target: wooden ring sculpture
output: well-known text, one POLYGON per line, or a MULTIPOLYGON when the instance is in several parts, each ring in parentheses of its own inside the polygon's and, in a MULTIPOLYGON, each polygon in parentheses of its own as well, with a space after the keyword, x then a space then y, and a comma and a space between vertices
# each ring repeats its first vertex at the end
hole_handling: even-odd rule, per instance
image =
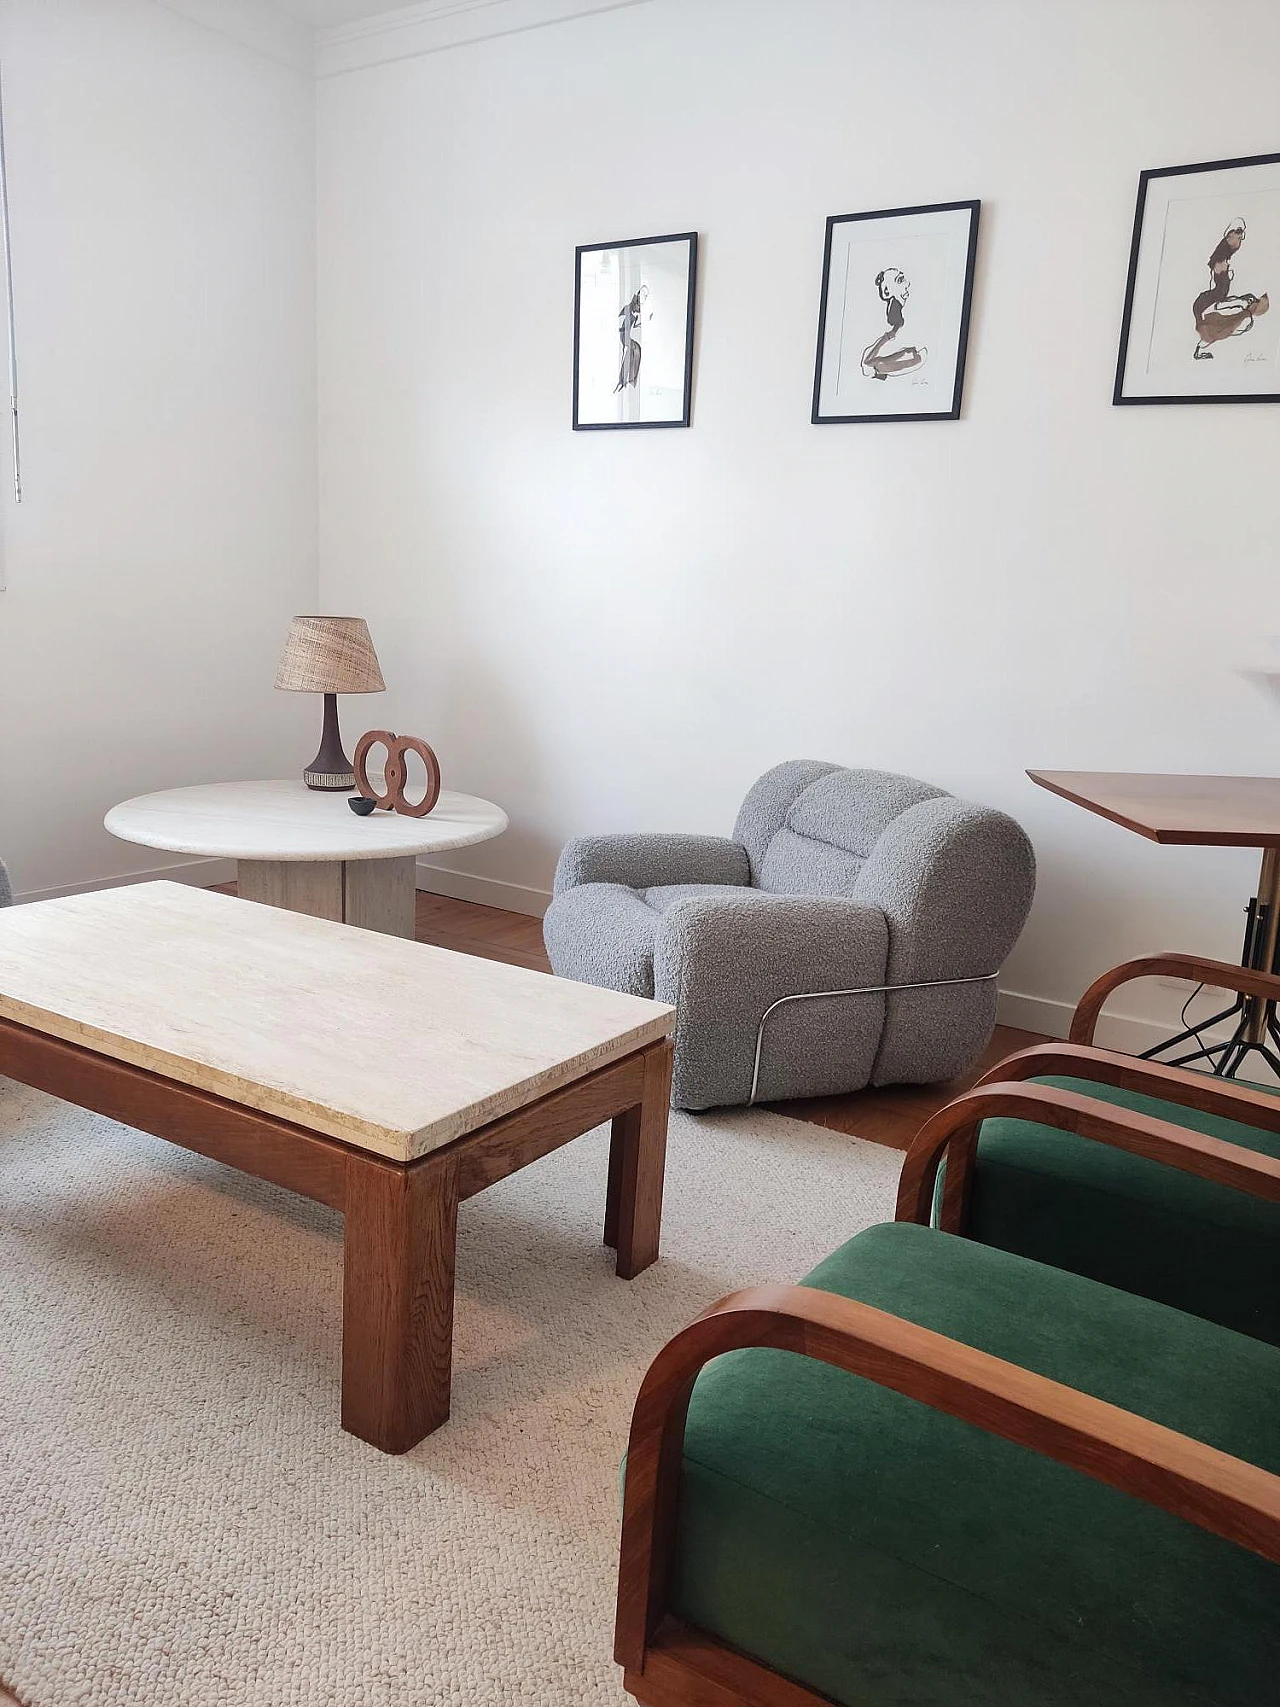
POLYGON ((356 748, 353 765, 356 782, 361 795, 374 801, 377 807, 411 817, 426 817, 436 805, 441 791, 441 772, 435 753, 425 741, 418 737, 397 735, 392 731, 372 730, 362 736, 356 748), (413 804, 406 799, 404 791, 407 780, 407 753, 415 753, 423 760, 426 770, 426 791, 422 800, 413 804), (367 767, 368 753, 377 745, 384 746, 387 756, 384 769, 386 793, 379 794, 369 782, 367 767))

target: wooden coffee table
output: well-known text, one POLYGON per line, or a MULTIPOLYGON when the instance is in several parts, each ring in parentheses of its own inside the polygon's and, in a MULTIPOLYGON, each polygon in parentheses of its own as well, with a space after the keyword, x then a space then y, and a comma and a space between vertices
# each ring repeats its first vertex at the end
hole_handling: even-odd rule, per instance
POLYGON ((176 884, 152 883, 7 909, 0 916, 0 1072, 339 1209, 345 1215, 341 1425, 385 1452, 404 1452, 445 1421, 449 1412, 457 1204, 609 1118, 613 1121, 603 1229, 623 1279, 640 1274, 658 1255, 674 1016, 665 1005, 176 884))

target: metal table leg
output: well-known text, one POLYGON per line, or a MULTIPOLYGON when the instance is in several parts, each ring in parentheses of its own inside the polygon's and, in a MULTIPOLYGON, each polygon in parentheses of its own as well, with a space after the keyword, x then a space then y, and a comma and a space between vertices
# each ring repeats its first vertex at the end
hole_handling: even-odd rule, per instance
MULTIPOLYGON (((1167 1062, 1173 1066, 1188 1066, 1207 1061, 1216 1077, 1236 1077, 1251 1055, 1257 1053, 1280 1078, 1280 1029, 1274 1000, 1238 994, 1228 1007, 1144 1052, 1142 1058, 1155 1059, 1194 1040, 1198 1047, 1167 1062), (1234 1017, 1238 1020, 1229 1038, 1206 1045, 1202 1034, 1234 1017)), ((1257 895, 1247 904, 1246 929, 1240 964, 1248 969, 1276 973, 1280 934, 1280 850, 1269 848, 1263 851, 1257 895)))

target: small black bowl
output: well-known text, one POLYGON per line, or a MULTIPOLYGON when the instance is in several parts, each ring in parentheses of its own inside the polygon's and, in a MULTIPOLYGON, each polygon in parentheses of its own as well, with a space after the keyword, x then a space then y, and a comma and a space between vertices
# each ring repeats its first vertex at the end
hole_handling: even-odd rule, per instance
POLYGON ((374 799, 356 794, 348 798, 347 804, 352 812, 361 816, 366 816, 372 813, 377 805, 374 799))

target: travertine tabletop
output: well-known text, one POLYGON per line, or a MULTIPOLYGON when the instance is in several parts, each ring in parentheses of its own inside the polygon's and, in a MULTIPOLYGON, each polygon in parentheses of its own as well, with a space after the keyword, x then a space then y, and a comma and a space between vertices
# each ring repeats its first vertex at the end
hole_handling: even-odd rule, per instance
POLYGON ((422 1155, 672 1032, 675 1011, 666 1005, 179 884, 156 882, 20 906, 0 911, 0 1016, 402 1162, 422 1155))
POLYGON ((270 780, 197 785, 140 796, 111 808, 104 821, 106 829, 123 840, 170 851, 241 860, 274 861, 353 861, 396 857, 466 847, 500 835, 508 826, 507 814, 495 804, 469 795, 443 790, 435 809, 422 819, 380 810, 361 818, 348 809, 349 794, 312 791, 299 780, 270 780))

